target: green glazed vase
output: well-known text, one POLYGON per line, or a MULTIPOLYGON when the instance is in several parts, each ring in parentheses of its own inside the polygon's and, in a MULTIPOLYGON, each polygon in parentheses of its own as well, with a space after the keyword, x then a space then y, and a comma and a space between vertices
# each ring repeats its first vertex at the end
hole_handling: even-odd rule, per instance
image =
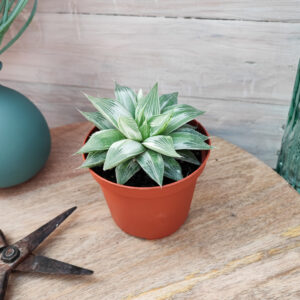
POLYGON ((283 177, 300 193, 300 61, 299 61, 297 73, 294 87, 292 99, 289 111, 288 118, 283 137, 281 149, 277 165, 277 172, 283 177))
POLYGON ((39 110, 30 100, 20 93, 12 89, 0 85, 0 188, 10 187, 27 181, 40 171, 46 162, 50 153, 51 141, 49 129, 45 119, 39 110))

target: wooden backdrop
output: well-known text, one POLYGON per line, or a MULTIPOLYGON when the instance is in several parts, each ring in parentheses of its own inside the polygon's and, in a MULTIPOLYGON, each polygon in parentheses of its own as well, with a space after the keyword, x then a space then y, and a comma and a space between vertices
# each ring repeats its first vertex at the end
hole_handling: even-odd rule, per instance
POLYGON ((294 0, 142 0, 40 0, 37 14, 34 21, 21 39, 0 58, 5 65, 0 74, 1 83, 20 91, 32 99, 42 111, 52 127, 83 120, 74 108, 87 109, 91 108, 80 91, 88 92, 93 95, 112 96, 113 80, 130 87, 149 89, 154 82, 159 81, 161 93, 179 91, 181 102, 192 104, 206 111, 206 115, 200 119, 212 134, 220 136, 242 147, 274 168, 288 110, 297 65, 300 54, 300 0, 294 0))

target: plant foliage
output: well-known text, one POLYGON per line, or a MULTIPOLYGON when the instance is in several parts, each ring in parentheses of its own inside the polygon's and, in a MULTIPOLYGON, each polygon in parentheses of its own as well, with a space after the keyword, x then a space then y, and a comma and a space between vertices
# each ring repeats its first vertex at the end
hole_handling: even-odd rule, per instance
POLYGON ((88 153, 86 160, 81 167, 86 167, 90 168, 103 165, 103 170, 115 169, 118 184, 124 184, 141 169, 160 186, 162 186, 164 176, 177 181, 183 178, 181 167, 178 159, 197 165, 201 164, 191 150, 207 150, 211 148, 205 141, 209 138, 200 133, 193 126, 186 124, 204 112, 189 105, 177 103, 178 92, 159 96, 157 82, 145 97, 141 89, 137 94, 130 88, 116 84, 115 89, 116 99, 98 98, 86 95, 98 112, 80 112, 84 117, 95 125, 99 130, 93 134, 77 153, 88 153))

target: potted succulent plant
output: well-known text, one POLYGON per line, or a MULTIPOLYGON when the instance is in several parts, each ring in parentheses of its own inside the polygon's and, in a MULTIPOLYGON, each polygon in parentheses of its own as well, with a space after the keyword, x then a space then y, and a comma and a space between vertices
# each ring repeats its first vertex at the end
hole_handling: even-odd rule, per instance
POLYGON ((121 229, 134 236, 150 239, 162 238, 175 232, 184 222, 187 218, 197 179, 205 167, 211 147, 207 132, 203 126, 194 119, 204 113, 190 105, 177 103, 178 92, 159 96, 157 83, 145 97, 141 89, 137 94, 130 88, 116 84, 115 89, 115 100, 86 96, 97 110, 96 112, 81 112, 84 117, 96 126, 89 132, 82 147, 77 153, 82 154, 84 161, 81 167, 89 168, 92 175, 100 185, 114 220, 121 229))

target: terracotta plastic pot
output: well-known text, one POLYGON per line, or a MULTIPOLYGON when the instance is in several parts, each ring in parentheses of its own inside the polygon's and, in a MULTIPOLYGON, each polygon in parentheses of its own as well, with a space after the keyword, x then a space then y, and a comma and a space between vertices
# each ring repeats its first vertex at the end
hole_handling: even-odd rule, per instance
MULTIPOLYGON (((188 176, 179 181, 159 187, 160 186, 150 187, 134 187, 117 184, 103 178, 90 169, 89 170, 92 175, 100 185, 110 210, 112 216, 115 222, 124 232, 137 237, 149 239, 156 239, 165 237, 177 231, 185 221, 188 215, 197 179, 203 171, 211 151, 201 151, 201 155, 202 163, 198 169, 188 176)), ((208 136, 208 134, 204 127, 194 119, 190 124, 197 125, 198 131, 208 136)), ((86 137, 85 142, 95 129, 94 127, 86 137)))

